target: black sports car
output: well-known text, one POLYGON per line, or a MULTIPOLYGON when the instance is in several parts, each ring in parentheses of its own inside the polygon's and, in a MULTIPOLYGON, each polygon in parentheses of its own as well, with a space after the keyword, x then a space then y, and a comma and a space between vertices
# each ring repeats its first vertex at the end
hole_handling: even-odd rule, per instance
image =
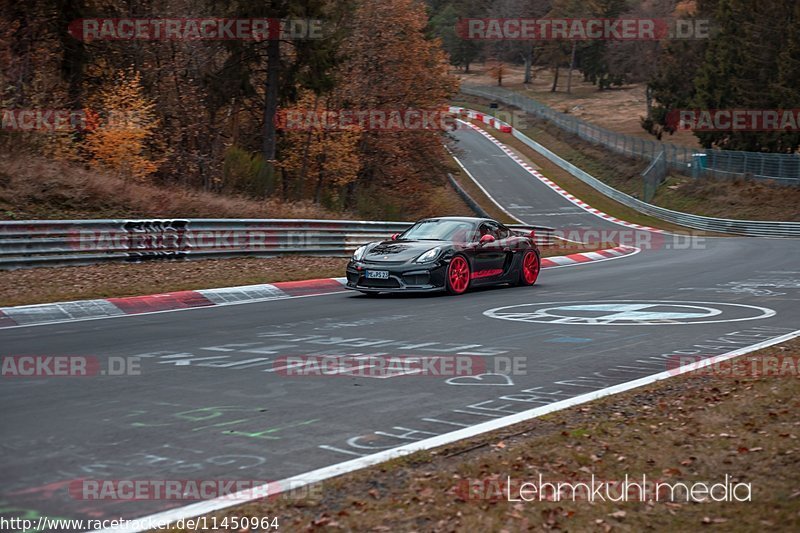
POLYGON ((536 282, 540 268, 540 255, 532 228, 521 226, 507 227, 491 219, 462 217, 440 217, 420 220, 401 234, 396 234, 388 241, 370 243, 357 249, 346 268, 347 288, 370 294, 385 292, 425 292, 445 290, 451 294, 462 294, 471 287, 506 283, 529 286, 536 282))

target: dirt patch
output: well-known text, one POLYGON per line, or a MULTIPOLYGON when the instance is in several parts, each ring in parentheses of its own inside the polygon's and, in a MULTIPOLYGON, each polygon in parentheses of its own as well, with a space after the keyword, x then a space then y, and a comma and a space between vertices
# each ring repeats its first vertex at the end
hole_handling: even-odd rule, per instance
MULTIPOLYGON (((278 517, 281 527, 297 531, 517 531, 538 530, 593 531, 695 531, 705 528, 722 531, 797 530, 800 526, 800 423, 797 415, 800 404, 800 382, 796 369, 779 374, 735 378, 723 375, 685 375, 563 411, 436 450, 423 452, 330 480, 310 490, 232 508, 217 514, 219 520, 226 516, 278 517), (710 484, 722 482, 750 484, 750 501, 688 502, 682 497, 636 502, 638 491, 627 502, 599 501, 509 501, 505 484, 510 475, 514 489, 522 482, 557 481, 577 483, 581 480, 623 481, 626 475, 674 484, 710 484)), ((749 368, 753 363, 800 353, 800 340, 796 340, 737 359, 737 368, 749 368)), ((736 488, 738 498, 747 494, 736 488)))
MULTIPOLYGON (((535 75, 532 84, 523 84, 524 68, 511 64, 503 81, 504 88, 532 98, 561 112, 570 114, 581 119, 613 131, 649 140, 656 139, 641 127, 641 118, 646 116, 645 83, 631 84, 600 91, 597 86, 584 80, 581 71, 573 71, 571 94, 566 92, 567 69, 562 69, 559 75, 559 89, 555 92, 551 92, 554 73, 550 68, 538 68, 534 70, 535 75)), ((462 72, 456 73, 463 84, 468 85, 496 86, 496 80, 487 74, 488 67, 479 64, 473 73, 466 75, 462 72)), ((700 147, 697 139, 690 131, 679 131, 672 135, 665 135, 663 142, 696 148, 700 147)))

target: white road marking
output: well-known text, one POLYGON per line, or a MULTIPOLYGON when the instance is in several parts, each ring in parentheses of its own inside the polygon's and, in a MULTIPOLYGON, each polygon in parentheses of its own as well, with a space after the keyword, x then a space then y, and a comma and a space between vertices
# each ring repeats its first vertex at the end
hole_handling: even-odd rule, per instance
MULTIPOLYGON (((432 449, 503 428, 598 399, 631 390, 662 380, 689 372, 767 347, 794 339, 800 335, 800 329, 787 334, 688 365, 662 372, 511 415, 495 419, 448 433, 415 442, 293 476, 274 483, 279 494, 281 487, 297 489, 420 451, 432 449)), ((263 486, 236 494, 194 504, 138 518, 139 522, 173 522, 214 512, 260 498, 251 494, 265 494, 270 487, 263 486)), ((93 533, 137 533, 144 530, 130 526, 97 531, 93 533)))
POLYGON ((450 385, 463 386, 512 386, 515 384, 508 375, 495 373, 486 373, 474 376, 458 376, 447 379, 446 383, 450 385), (498 380, 487 378, 490 376, 498 376, 502 378, 502 382, 498 382, 498 380))
POLYGON ((534 323, 613 326, 686 325, 735 322, 768 318, 777 315, 776 311, 768 308, 751 305, 717 302, 651 301, 628 300, 618 301, 594 302, 546 302, 499 307, 487 310, 482 315, 495 319, 534 323), (753 310, 759 313, 751 316, 705 320, 708 318, 723 315, 726 308, 736 308, 753 310))
MULTIPOLYGON (((496 200, 478 181, 455 155, 451 151, 450 155, 473 182, 499 209, 511 218, 522 224, 526 224, 526 223, 511 213, 496 200)), ((507 157, 504 153, 502 157, 507 157)))

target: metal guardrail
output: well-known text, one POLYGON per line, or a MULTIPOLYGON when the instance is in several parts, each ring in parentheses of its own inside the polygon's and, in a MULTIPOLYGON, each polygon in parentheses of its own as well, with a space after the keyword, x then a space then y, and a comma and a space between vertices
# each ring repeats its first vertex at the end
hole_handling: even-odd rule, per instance
MULTIPOLYGON (((348 256, 359 246, 372 241, 385 239, 410 227, 410 222, 385 222, 293 219, 153 219, 149 220, 98 220, 0 221, 0 270, 46 266, 84 265, 106 262, 137 262, 155 260, 177 260, 247 256, 267 257, 285 255, 348 256)), ((537 235, 539 244, 552 244, 553 228, 540 227, 537 235)))
POLYGON ((664 152, 661 152, 641 174, 643 181, 643 186, 642 199, 646 202, 651 202, 656 193, 659 186, 665 181, 669 174, 667 166, 664 152))
POLYGON ((478 217, 491 218, 489 214, 475 201, 454 177, 451 173, 447 173, 449 182, 463 200, 478 217))
POLYGON ((714 218, 675 211, 649 204, 615 189, 579 168, 528 137, 518 130, 503 122, 475 111, 451 106, 452 112, 466 111, 471 118, 481 118, 483 122, 510 134, 564 170, 606 196, 639 212, 685 227, 706 231, 736 235, 760 237, 800 237, 800 222, 760 221, 714 218))
POLYGON ((614 152, 650 162, 663 152, 667 165, 676 171, 695 177, 735 178, 742 177, 764 180, 770 180, 783 185, 800 185, 800 155, 694 148, 655 141, 611 131, 568 114, 559 112, 531 98, 500 87, 461 86, 461 93, 496 100, 547 120, 561 129, 592 143, 601 145, 614 152))

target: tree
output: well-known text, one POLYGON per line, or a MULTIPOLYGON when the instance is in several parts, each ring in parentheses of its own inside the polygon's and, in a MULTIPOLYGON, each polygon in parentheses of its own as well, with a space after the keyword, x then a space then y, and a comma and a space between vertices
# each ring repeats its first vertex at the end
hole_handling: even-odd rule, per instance
POLYGON ((497 85, 502 86, 503 77, 507 74, 508 68, 506 64, 502 61, 498 60, 493 60, 487 73, 497 80, 497 85))
MULTIPOLYGON (((675 132, 675 126, 670 119, 670 112, 691 107, 696 90, 695 79, 700 68, 706 60, 707 39, 689 40, 676 40, 672 39, 661 45, 657 54, 654 71, 650 73, 646 91, 652 102, 646 117, 642 119, 642 127, 660 140, 664 133, 671 134, 675 132)), ((698 0, 695 11, 683 9, 675 14, 678 18, 695 17, 701 19, 711 19, 717 7, 717 0, 698 0)))
MULTIPOLYGON (((580 47, 580 67, 584 75, 584 79, 597 85, 600 91, 615 86, 622 85, 625 81, 624 75, 610 70, 607 58, 607 53, 609 46, 609 40, 591 40, 580 47)), ((627 6, 625 0, 591 0, 589 4, 590 18, 612 19, 617 18, 624 12, 627 6)))
MULTIPOLYGON (((778 78, 771 88, 780 107, 788 108, 795 107, 800 103, 800 2, 796 2, 793 9, 786 22, 786 28, 788 40, 778 59, 778 78)), ((800 145, 800 132, 796 131, 792 133, 780 133, 782 146, 788 152, 795 152, 800 145)))
POLYGON ((483 45, 481 41, 465 39, 457 33, 456 28, 459 19, 478 13, 479 4, 473 1, 469 2, 459 1, 448 3, 432 14, 430 22, 430 32, 431 36, 440 38, 444 50, 448 53, 450 64, 464 69, 465 73, 470 73, 470 66, 482 53, 483 45))
MULTIPOLYGON (((775 89, 782 86, 781 75, 784 81, 792 78, 792 57, 786 66, 779 63, 788 50, 797 51, 797 21, 792 17, 797 15, 797 4, 792 0, 760 0, 756 5, 746 0, 720 0, 716 13, 716 23, 719 30, 710 40, 706 54, 695 79, 696 91, 692 100, 693 107, 704 109, 763 109, 796 108, 798 101, 798 91, 775 89)), ((704 147, 716 146, 720 148, 751 151, 794 152, 797 148, 797 135, 776 132, 728 131, 698 132, 694 133, 704 147)))
MULTIPOLYGON (((340 67, 336 95, 344 108, 359 110, 425 110, 442 109, 458 86, 456 80, 448 74, 447 58, 438 39, 430 39, 426 34, 427 18, 423 4, 416 0, 384 0, 377 2, 367 0, 360 3, 350 23, 350 37, 343 45, 342 52, 346 59, 340 67)), ((365 131, 359 143, 361 163, 358 180, 348 188, 348 204, 353 206, 355 187, 377 185, 412 194, 419 193, 422 182, 431 179, 430 169, 440 161, 441 147, 441 133, 432 131, 365 131)))
POLYGON ((84 146, 90 157, 89 161, 92 166, 112 171, 125 178, 137 181, 145 180, 158 169, 158 160, 148 152, 147 143, 159 125, 154 113, 154 104, 144 94, 139 73, 131 69, 125 71, 120 71, 90 100, 93 104, 92 111, 96 112, 104 119, 96 129, 88 133, 84 146))
MULTIPOLYGON (((541 43, 537 43, 533 40, 509 40, 507 41, 493 42, 490 47, 492 56, 510 61, 523 63, 524 67, 523 83, 528 84, 532 82, 533 66, 542 47, 541 43)), ((552 9, 552 0, 496 0, 491 7, 491 16, 502 18, 542 18, 552 9)))
MULTIPOLYGON (((363 130, 357 126, 341 129, 325 127, 323 121, 308 120, 308 125, 306 129, 286 131, 285 136, 288 147, 280 163, 282 170, 293 177, 299 197, 313 198, 314 203, 321 204, 326 197, 329 205, 338 203, 346 187, 356 181, 361 164, 358 148, 363 130)), ((324 117, 326 113, 334 112, 329 98, 322 99, 310 91, 306 91, 292 108, 286 109, 287 115, 296 112, 303 116, 324 117)))
MULTIPOLYGON (((557 92, 561 66, 569 66, 568 80, 569 78, 568 93, 571 89, 572 70, 575 66, 578 50, 578 42, 571 43, 559 40, 555 40, 545 43, 541 57, 550 65, 554 72, 553 83, 551 87, 551 92, 557 92)), ((568 18, 582 18, 585 14, 585 7, 580 0, 553 0, 547 16, 551 18, 563 19, 568 18)))

